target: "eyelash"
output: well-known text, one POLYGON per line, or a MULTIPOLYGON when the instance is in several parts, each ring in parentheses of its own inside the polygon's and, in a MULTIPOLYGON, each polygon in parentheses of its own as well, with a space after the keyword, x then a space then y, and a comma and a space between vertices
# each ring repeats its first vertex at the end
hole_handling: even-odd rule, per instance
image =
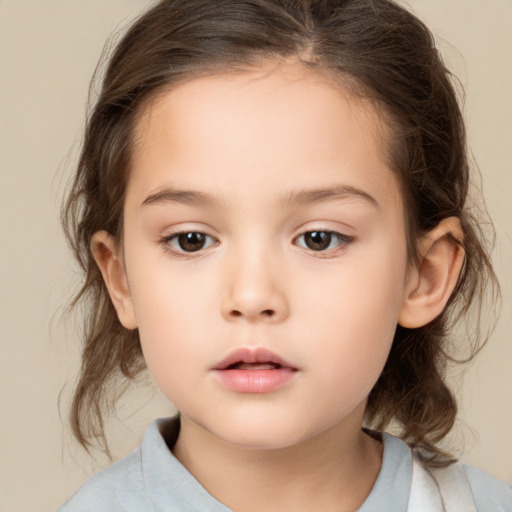
MULTIPOLYGON (((336 255, 355 241, 355 237, 347 235, 334 231, 326 229, 313 229, 305 232, 294 239, 296 245, 314 253, 318 253, 318 257, 328 257, 336 255), (296 242, 307 235, 313 236, 320 234, 327 235, 329 242, 327 248, 318 250, 309 248, 296 242), (334 239, 339 242, 335 248, 330 247, 334 239)), ((163 237, 160 242, 170 251, 179 257, 189 257, 201 252, 207 248, 219 244, 213 237, 203 232, 197 231, 182 231, 163 237), (194 251, 186 251, 180 245, 180 237, 186 235, 199 235, 205 239, 211 239, 213 243, 194 251), (178 244, 177 248, 174 243, 178 244)))
MULTIPOLYGON (((205 233, 197 231, 182 231, 163 237, 161 241, 167 249, 175 254, 180 257, 185 257, 192 256, 205 248, 206 247, 202 247, 196 251, 186 251, 181 248, 177 248, 172 243, 176 241, 178 245, 180 243, 179 238, 185 235, 192 235, 190 234, 199 235, 214 240, 211 236, 205 233)), ((214 245, 213 243, 207 246, 208 247, 214 245)))
POLYGON ((348 247, 352 243, 355 241, 355 237, 343 234, 335 231, 324 229, 316 229, 312 230, 309 230, 295 238, 295 242, 299 246, 318 254, 318 257, 327 257, 336 255, 348 247), (316 234, 321 234, 328 235, 328 247, 317 251, 308 247, 298 244, 297 241, 307 235, 313 236, 316 234), (333 241, 337 240, 338 243, 334 248, 330 247, 333 241))

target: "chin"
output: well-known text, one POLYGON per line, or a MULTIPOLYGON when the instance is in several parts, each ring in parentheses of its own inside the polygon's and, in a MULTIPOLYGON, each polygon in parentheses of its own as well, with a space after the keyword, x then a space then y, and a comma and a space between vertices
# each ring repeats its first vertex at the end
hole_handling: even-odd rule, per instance
POLYGON ((257 432, 244 432, 242 433, 234 432, 224 435, 221 439, 228 444, 239 449, 250 450, 259 450, 263 451, 280 450, 285 449, 300 443, 303 439, 300 435, 296 438, 289 435, 280 436, 275 433, 268 433, 259 431, 257 432))
POLYGON ((217 421, 215 425, 206 426, 210 433, 219 439, 230 445, 241 449, 252 450, 276 450, 285 449, 301 443, 314 435, 314 433, 307 429, 299 421, 268 416, 253 418, 246 416, 245 418, 238 415, 238 417, 225 419, 220 426, 217 421))

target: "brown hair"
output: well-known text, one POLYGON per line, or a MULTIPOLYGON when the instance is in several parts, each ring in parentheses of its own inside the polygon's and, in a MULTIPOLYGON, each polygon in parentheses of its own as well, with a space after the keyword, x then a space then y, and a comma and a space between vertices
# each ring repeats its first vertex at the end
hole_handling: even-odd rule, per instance
MULTIPOLYGON (((471 305, 476 306, 477 325, 487 284, 497 293, 498 288, 483 234, 468 206, 469 172, 464 126, 450 74, 436 50, 432 34, 421 21, 391 0, 162 0, 140 17, 122 38, 110 58, 99 95, 88 118, 78 169, 62 212, 64 230, 86 278, 72 305, 82 302, 88 306, 84 322, 82 366, 71 409, 71 424, 77 440, 88 449, 94 439, 109 453, 102 420, 126 385, 145 369, 138 333, 122 328, 90 250, 91 235, 98 230, 106 230, 119 242, 122 238, 124 196, 130 168, 133 128, 148 101, 164 90, 197 74, 243 70, 263 62, 298 57, 305 66, 336 78, 375 102, 392 132, 389 154, 392 167, 399 177, 407 215, 409 254, 414 261, 416 240, 446 217, 457 216, 463 226, 465 259, 459 281, 443 314, 419 330, 398 327, 388 361, 367 402, 367 420, 372 427, 383 430, 393 419, 400 427, 403 440, 438 451, 436 444, 452 429, 456 414, 456 403, 443 378, 450 357, 447 352, 448 334, 454 323, 467 313, 471 305)), ((472 349, 473 354, 484 341, 477 333, 472 349)))

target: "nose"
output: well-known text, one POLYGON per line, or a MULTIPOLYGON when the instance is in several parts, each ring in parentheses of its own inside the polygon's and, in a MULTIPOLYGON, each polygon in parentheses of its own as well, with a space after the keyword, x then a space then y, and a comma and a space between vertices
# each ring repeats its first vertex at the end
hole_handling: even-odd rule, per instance
POLYGON ((281 322, 289 316, 289 305, 285 291, 285 285, 283 271, 276 258, 271 258, 263 254, 263 251, 251 250, 246 249, 242 254, 237 254, 226 266, 226 285, 221 307, 223 317, 229 321, 270 322, 281 322))

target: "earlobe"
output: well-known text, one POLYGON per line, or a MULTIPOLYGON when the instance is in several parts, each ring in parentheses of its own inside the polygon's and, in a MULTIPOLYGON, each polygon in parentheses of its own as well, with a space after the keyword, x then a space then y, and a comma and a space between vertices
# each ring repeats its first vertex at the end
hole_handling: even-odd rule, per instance
POLYGON ((100 270, 111 299, 121 323, 126 329, 133 329, 137 328, 137 324, 133 304, 123 263, 115 242, 111 235, 107 232, 102 230, 93 234, 91 241, 91 250, 94 258, 100 270))
POLYGON ((424 237, 419 241, 420 260, 417 267, 411 271, 406 289, 403 303, 399 315, 398 322, 402 327, 411 328, 417 328, 427 324, 441 314, 457 283, 464 259, 464 251, 462 246, 463 234, 459 218, 449 217, 442 221, 424 237))

